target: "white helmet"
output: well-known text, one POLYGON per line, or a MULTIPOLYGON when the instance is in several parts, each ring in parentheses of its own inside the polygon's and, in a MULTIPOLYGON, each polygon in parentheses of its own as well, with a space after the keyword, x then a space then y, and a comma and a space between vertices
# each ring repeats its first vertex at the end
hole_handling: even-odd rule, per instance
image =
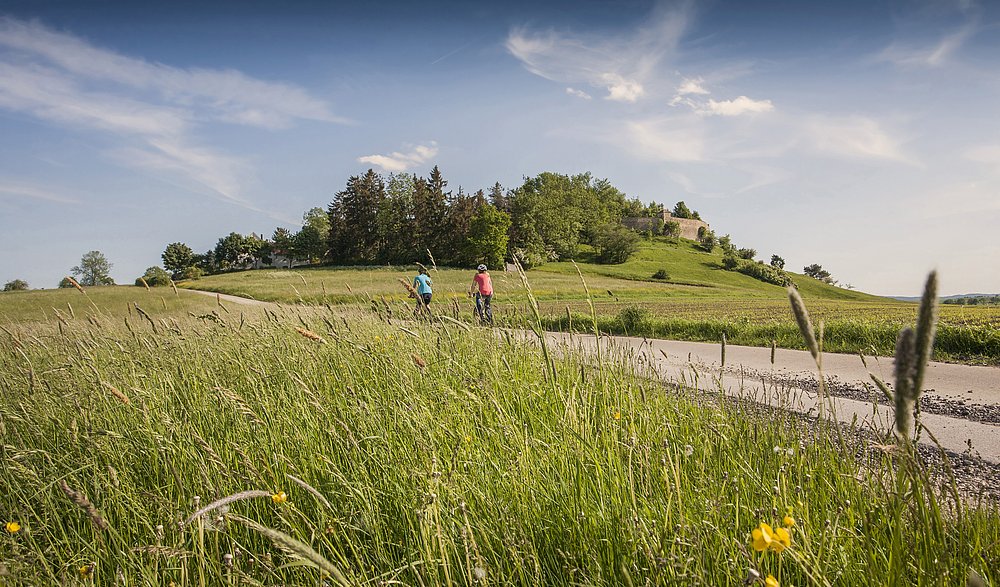
POLYGON ((484 264, 480 264, 477 266, 477 270, 480 271, 487 271, 487 266, 484 264))

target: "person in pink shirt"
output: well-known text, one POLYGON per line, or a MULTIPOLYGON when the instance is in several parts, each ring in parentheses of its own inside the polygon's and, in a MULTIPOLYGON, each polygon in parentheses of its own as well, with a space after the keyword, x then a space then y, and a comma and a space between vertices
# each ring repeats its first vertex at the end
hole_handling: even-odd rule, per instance
POLYGON ((476 313, 481 323, 486 323, 492 326, 493 322, 491 303, 493 292, 493 288, 490 275, 485 264, 480 264, 477 268, 477 274, 474 276, 470 292, 475 297, 476 313))

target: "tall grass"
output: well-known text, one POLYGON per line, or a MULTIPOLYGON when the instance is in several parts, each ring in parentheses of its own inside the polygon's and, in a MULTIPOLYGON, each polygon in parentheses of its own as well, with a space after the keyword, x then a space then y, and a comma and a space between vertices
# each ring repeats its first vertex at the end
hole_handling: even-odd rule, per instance
POLYGON ((849 434, 845 453, 824 424, 727 398, 661 385, 626 350, 609 348, 599 364, 569 345, 548 356, 530 339, 444 322, 413 324, 368 314, 282 306, 259 316, 177 317, 177 329, 154 329, 134 317, 131 330, 119 325, 125 310, 99 327, 80 318, 30 324, 8 324, 0 334, 0 439, 0 513, 21 525, 19 532, 0 534, 0 580, 17 584, 185 585, 320 585, 323 578, 343 584, 471 585, 476 584, 664 584, 738 585, 750 576, 772 576, 785 585, 960 585, 972 570, 994 584, 1000 579, 1000 518, 994 504, 969 503, 961 512, 930 475, 900 487, 897 455, 870 449, 862 434, 849 434), (751 532, 765 523, 780 527, 786 514, 793 518, 789 549, 755 551, 751 532), (941 523, 930 526, 915 511, 923 502, 913 488, 936 495, 941 523), (87 500, 89 508, 60 488, 64 485, 87 500), (191 515, 237 493, 241 498, 191 515))

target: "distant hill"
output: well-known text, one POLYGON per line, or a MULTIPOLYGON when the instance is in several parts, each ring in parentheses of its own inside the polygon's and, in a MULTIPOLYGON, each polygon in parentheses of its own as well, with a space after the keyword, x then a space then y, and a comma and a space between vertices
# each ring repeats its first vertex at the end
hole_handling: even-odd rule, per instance
MULTIPOLYGON (((977 293, 971 293, 967 294, 961 294, 946 296, 942 296, 938 299, 943 300, 951 300, 967 298, 972 298, 995 297, 1000 296, 1000 294, 995 293, 991 294, 977 293)), ((920 300, 921 296, 889 296, 891 299, 895 299, 901 301, 906 301, 915 302, 920 300)))

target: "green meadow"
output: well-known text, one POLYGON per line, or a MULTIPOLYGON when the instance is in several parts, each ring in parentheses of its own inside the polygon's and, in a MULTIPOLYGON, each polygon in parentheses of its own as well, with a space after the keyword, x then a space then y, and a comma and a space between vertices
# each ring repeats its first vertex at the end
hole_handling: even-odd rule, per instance
MULTIPOLYGON (((705 253, 692 241, 657 237, 642 241, 639 251, 622 265, 599 265, 586 253, 579 263, 547 263, 526 273, 548 329, 559 330, 587 328, 593 302, 602 332, 719 343, 724 335, 733 344, 804 349, 783 288, 722 268, 722 253, 705 253), (651 277, 662 268, 670 278, 656 281, 651 277)), ((375 302, 393 307, 397 313, 406 313, 407 293, 398 280, 412 281, 417 267, 318 267, 289 270, 265 270, 224 273, 181 284, 181 286, 283 303, 328 304, 367 306, 375 302)), ((815 318, 824 322, 825 351, 892 355, 899 329, 912 323, 916 305, 833 286, 805 276, 789 273, 815 318)), ((977 364, 1000 364, 1000 309, 995 307, 945 305, 941 307, 941 319, 934 359, 977 364)), ((431 269, 435 290, 435 307, 456 319, 473 320, 473 308, 467 293, 474 270, 431 269)), ((496 289, 495 314, 501 324, 524 326, 528 318, 526 290, 515 272, 491 271, 496 289)))
MULTIPOLYGON (((995 585, 1000 579, 1000 517, 995 504, 959 494, 945 468, 927 468, 904 443, 878 449, 862 434, 715 395, 662 385, 621 350, 595 358, 444 319, 418 324, 403 316, 388 318, 360 307, 285 305, 262 309, 219 304, 209 297, 138 288, 91 288, 85 296, 74 290, 0 296, 0 377, 5 391, 0 397, 0 517, 0 583, 15 585, 733 585, 768 580, 770 585, 955 585, 975 576, 995 585)), ((301 292, 322 279, 363 291, 362 271, 307 271, 301 292)))

